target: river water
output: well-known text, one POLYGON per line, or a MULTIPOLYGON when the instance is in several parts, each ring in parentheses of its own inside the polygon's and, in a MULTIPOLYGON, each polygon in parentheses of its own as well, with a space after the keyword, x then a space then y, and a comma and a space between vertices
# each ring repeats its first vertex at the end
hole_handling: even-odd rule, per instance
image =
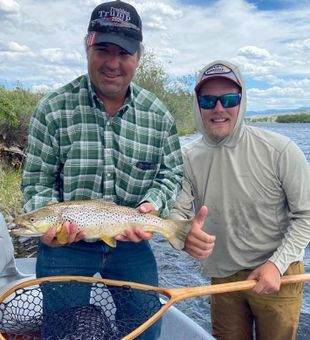
MULTIPOLYGON (((209 279, 202 275, 199 262, 188 255, 184 252, 175 251, 166 241, 156 234, 151 244, 154 250, 157 260, 159 270, 160 282, 160 286, 167 287, 186 287, 204 285, 209 284, 209 279)), ((257 126, 277 132, 287 136, 293 140, 301 148, 310 164, 310 124, 258 123, 250 125, 257 126)), ((210 320, 209 297, 198 297, 179 302, 176 306, 204 328, 210 330, 210 320)), ((304 299, 298 333, 298 340, 303 340, 310 339, 310 282, 305 284, 304 299)), ((307 246, 305 257, 305 264, 306 272, 310 273, 310 245, 307 246)), ((180 138, 183 145, 198 137, 198 134, 180 138)))

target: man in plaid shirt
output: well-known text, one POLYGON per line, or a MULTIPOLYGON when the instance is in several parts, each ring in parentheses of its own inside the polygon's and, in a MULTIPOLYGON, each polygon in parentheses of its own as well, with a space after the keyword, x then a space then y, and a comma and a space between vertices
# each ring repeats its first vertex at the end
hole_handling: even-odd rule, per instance
MULTIPOLYGON (((134 7, 121 1, 113 1, 97 6, 92 13, 85 42, 88 64, 88 74, 80 77, 42 99, 34 111, 30 125, 27 155, 22 183, 25 200, 25 210, 29 211, 43 206, 50 202, 103 198, 122 205, 136 207, 141 212, 159 211, 162 217, 167 216, 180 188, 183 174, 182 157, 174 119, 158 98, 153 94, 131 83, 141 56, 142 29, 141 20, 134 7)), ((148 242, 152 235, 138 228, 134 231, 126 229, 126 235, 117 235, 118 245, 113 250, 101 241, 89 243, 83 241, 84 232, 77 232, 76 225, 65 222, 63 226, 68 232, 68 245, 60 247, 56 237, 56 231, 53 227, 42 237, 38 248, 37 269, 37 277, 56 275, 82 275, 91 276, 98 272, 106 278, 138 282, 153 285, 158 285, 156 261, 148 242)), ((142 335, 141 339, 156 339, 159 333, 158 323, 142 335)), ((137 301, 136 309, 144 308, 137 301)))

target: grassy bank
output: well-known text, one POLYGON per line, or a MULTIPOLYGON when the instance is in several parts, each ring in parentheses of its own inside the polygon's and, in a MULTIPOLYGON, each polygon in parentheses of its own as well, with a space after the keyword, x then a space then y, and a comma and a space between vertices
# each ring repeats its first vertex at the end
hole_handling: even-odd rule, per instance
POLYGON ((19 214, 23 204, 23 200, 22 193, 20 189, 21 174, 22 174, 21 170, 7 167, 0 164, 0 193, 1 191, 0 200, 0 209, 1 213, 5 216, 12 216, 14 217, 19 214))

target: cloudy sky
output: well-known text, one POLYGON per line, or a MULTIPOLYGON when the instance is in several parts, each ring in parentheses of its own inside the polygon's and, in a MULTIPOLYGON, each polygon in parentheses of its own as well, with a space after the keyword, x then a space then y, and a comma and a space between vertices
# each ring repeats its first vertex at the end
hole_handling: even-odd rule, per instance
MULTIPOLYGON (((156 55, 171 78, 193 75, 209 62, 218 59, 228 60, 240 66, 245 78, 248 89, 248 110, 256 110, 310 107, 310 0, 152 0, 127 0, 136 7, 142 18, 145 48, 156 55)), ((55 88, 68 82, 86 71, 86 59, 83 45, 83 41, 92 9, 102 1, 88 0, 0 0, 0 85, 8 88, 19 86, 35 91, 55 88)))

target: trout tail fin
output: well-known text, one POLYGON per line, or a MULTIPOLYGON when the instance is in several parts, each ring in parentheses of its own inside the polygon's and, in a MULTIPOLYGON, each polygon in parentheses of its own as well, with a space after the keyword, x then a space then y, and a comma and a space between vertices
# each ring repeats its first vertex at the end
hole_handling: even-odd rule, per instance
POLYGON ((191 227, 191 220, 170 220, 170 224, 173 225, 173 231, 170 236, 167 237, 167 239, 174 248, 178 250, 182 250, 184 247, 185 241, 188 233, 191 227))

